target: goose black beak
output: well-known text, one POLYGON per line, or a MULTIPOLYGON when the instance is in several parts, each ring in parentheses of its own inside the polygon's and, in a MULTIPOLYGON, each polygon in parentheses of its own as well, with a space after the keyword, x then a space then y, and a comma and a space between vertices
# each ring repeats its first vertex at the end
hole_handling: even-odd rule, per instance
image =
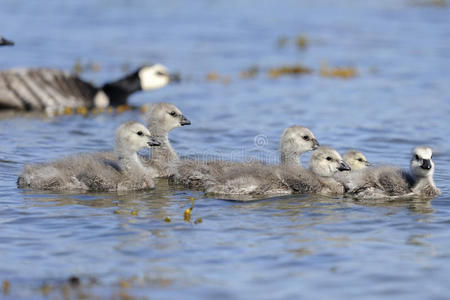
POLYGON ((312 139, 313 145, 312 149, 315 150, 320 146, 319 142, 314 138, 312 139))
POLYGON ((423 169, 427 170, 431 169, 432 165, 431 166, 431 161, 428 159, 424 159, 422 164, 421 167, 423 169))
POLYGON ((173 73, 169 75, 170 82, 177 83, 179 83, 181 81, 181 77, 179 73, 173 73))
POLYGON ((180 124, 181 126, 190 125, 191 125, 190 119, 189 121, 183 114, 181 117, 180 124))
POLYGON ((0 46, 13 45, 14 45, 14 42, 6 39, 2 37, 0 37, 0 46))
POLYGON ((154 138, 152 137, 150 137, 149 140, 150 140, 148 143, 147 142, 148 146, 159 146, 162 144, 154 138))
POLYGON ((342 160, 340 163, 340 166, 338 168, 339 171, 350 171, 351 169, 351 168, 346 162, 342 160))

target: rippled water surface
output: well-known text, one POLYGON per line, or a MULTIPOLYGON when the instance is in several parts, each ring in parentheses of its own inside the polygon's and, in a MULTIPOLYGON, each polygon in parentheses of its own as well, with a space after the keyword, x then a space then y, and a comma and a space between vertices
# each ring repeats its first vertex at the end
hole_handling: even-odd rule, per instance
POLYGON ((144 120, 138 111, 87 117, 1 114, 0 121, 0 298, 28 298, 76 296, 174 298, 321 298, 372 298, 445 299, 450 291, 450 217, 449 192, 450 146, 448 135, 450 128, 450 8, 436 1, 127 1, 14 1, 0 0, 0 33, 16 42, 16 46, 0 48, 0 67, 5 68, 20 66, 47 66, 71 70, 77 58, 82 64, 99 63, 100 72, 84 72, 83 77, 98 83, 121 76, 123 67, 133 68, 143 63, 159 62, 180 73, 183 81, 158 90, 133 96, 130 102, 137 105, 154 101, 169 101, 178 106, 191 121, 193 125, 173 130, 170 140, 181 155, 198 153, 238 160, 250 156, 276 161, 279 136, 287 125, 300 124, 310 127, 321 143, 331 145, 343 152, 351 148, 361 149, 374 164, 390 163, 407 168, 410 150, 417 145, 426 143, 435 149, 435 181, 443 194, 431 201, 411 200, 399 202, 359 202, 351 199, 314 196, 293 196, 250 202, 225 201, 158 181, 155 191, 121 194, 63 194, 18 190, 15 181, 24 164, 50 160, 72 153, 110 149, 115 128, 125 120, 144 120), (312 74, 293 77, 270 78, 266 73, 270 68, 300 63, 314 70, 312 74), (321 77, 318 68, 325 63, 331 66, 352 66, 358 71, 359 77, 349 79, 321 77), (254 79, 241 79, 239 73, 255 65, 260 71, 254 79), (190 197, 196 199, 191 222, 184 221, 183 211, 191 206, 190 197), (80 288, 67 288, 66 282, 72 275, 81 279, 80 288), (294 42, 299 33, 307 38, 307 48, 299 49, 294 42), (218 81, 207 81, 206 74, 215 71, 222 77, 218 81), (282 37, 289 38, 286 46, 279 42, 282 37))

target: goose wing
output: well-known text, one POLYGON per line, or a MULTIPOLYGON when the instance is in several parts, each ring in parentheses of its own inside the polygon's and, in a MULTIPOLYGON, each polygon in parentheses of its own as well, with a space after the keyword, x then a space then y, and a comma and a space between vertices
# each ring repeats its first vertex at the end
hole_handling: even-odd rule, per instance
POLYGON ((79 107, 92 107, 94 97, 98 90, 95 86, 82 80, 74 74, 56 69, 42 68, 31 69, 23 68, 5 70, 0 72, 0 109, 39 110, 48 108, 79 107))

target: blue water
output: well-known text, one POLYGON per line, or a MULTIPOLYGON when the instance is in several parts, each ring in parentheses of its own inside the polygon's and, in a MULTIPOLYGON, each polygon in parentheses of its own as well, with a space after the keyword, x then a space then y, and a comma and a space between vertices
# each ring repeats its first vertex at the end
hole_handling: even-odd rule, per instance
POLYGON ((71 70, 77 60, 83 64, 98 63, 101 71, 86 71, 81 76, 98 84, 121 76, 125 67, 132 69, 144 63, 158 62, 181 74, 182 81, 159 90, 134 95, 129 102, 136 105, 157 101, 167 101, 177 105, 193 124, 171 132, 172 143, 180 155, 198 154, 239 160, 250 156, 276 162, 279 137, 285 127, 295 124, 308 125, 322 144, 331 145, 342 152, 354 147, 363 151, 373 164, 389 163, 407 168, 411 149, 424 143, 433 147, 436 166, 435 181, 443 194, 431 200, 361 202, 346 198, 329 198, 317 196, 293 196, 246 203, 214 199, 202 193, 171 186, 161 179, 154 191, 122 194, 61 194, 25 191, 16 188, 15 181, 24 164, 46 161, 77 152, 87 152, 112 148, 114 129, 127 119, 145 121, 138 111, 90 116, 63 116, 51 118, 37 114, 0 114, 0 278, 3 288, 0 298, 64 298, 67 279, 75 275, 82 281, 79 288, 70 287, 68 292, 101 298, 136 297, 189 299, 208 298, 226 299, 353 298, 446 299, 450 291, 450 186, 450 145, 448 137, 450 126, 450 7, 427 5, 428 1, 205 1, 0 1, 0 33, 16 42, 16 46, 0 48, 0 68, 43 66, 71 70), (270 68, 300 63, 314 70, 313 74, 273 79, 266 74, 270 68), (324 62, 331 66, 352 66, 359 72, 359 77, 349 79, 321 77, 318 70, 324 62), (254 79, 240 79, 240 72, 256 65, 260 71, 254 79), (184 221, 182 212, 191 205, 190 196, 195 199, 191 222, 184 221), (297 35, 307 36, 308 46, 301 50, 294 45, 297 35), (229 80, 208 81, 206 77, 211 71, 229 80), (278 39, 289 38, 287 45, 279 48, 278 39))

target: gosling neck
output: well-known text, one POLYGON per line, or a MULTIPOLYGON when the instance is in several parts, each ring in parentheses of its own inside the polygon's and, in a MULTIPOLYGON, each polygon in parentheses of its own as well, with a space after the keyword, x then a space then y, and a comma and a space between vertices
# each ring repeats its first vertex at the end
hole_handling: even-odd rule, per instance
POLYGON ((434 183, 433 174, 430 174, 426 176, 417 176, 416 175, 414 184, 412 188, 413 192, 417 193, 415 194, 420 194, 428 196, 434 196, 440 194, 439 190, 434 183))
POLYGON ((116 153, 118 161, 119 166, 122 171, 127 173, 137 169, 139 169, 143 168, 142 164, 138 156, 136 151, 132 151, 123 147, 119 146, 117 147, 116 145, 116 153))
POLYGON ((149 123, 149 129, 153 137, 161 143, 160 146, 154 147, 151 148, 151 155, 153 161, 164 162, 172 162, 178 160, 179 158, 175 151, 172 147, 168 138, 168 134, 170 130, 165 129, 160 127, 155 120, 149 123))
POLYGON ((282 165, 286 166, 290 166, 301 165, 299 154, 294 152, 287 151, 282 149, 281 152, 280 158, 281 162, 282 165))

